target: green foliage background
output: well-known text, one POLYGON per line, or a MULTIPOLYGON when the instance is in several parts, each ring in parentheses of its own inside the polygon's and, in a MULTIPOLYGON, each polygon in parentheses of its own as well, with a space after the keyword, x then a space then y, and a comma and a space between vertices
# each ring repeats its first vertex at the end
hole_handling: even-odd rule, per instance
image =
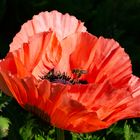
MULTIPOLYGON (((21 25, 28 20, 32 18, 33 15, 37 14, 42 11, 50 11, 55 9, 63 13, 68 13, 75 16, 79 19, 85 22, 85 26, 86 26, 89 32, 97 36, 103 36, 109 38, 113 38, 118 41, 121 45, 131 57, 133 67, 133 71, 135 75, 140 76, 140 0, 76 0, 0 0, 0 58, 4 58, 9 49, 9 45, 15 35, 20 29, 21 25)), ((54 128, 48 124, 44 124, 40 119, 22 109, 14 100, 9 97, 5 96, 4 94, 0 94, 0 139, 17 140, 55 140, 56 138, 55 128, 54 128)), ((66 140, 113 140, 140 140, 140 119, 130 119, 121 121, 113 125, 109 128, 104 130, 93 133, 87 134, 77 134, 66 131, 65 130, 66 140)))

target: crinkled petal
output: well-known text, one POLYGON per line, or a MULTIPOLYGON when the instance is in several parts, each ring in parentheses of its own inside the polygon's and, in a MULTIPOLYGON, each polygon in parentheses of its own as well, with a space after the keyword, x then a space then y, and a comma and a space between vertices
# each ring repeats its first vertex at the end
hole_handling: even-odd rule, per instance
MULTIPOLYGON (((53 111, 50 116, 50 120, 52 124, 60 128, 77 132, 89 132, 98 130, 103 129, 108 127, 119 120, 129 118, 136 117, 140 117, 139 108, 140 105, 138 101, 139 101, 138 88, 138 81, 134 83, 135 87, 136 88, 131 87, 133 91, 128 87, 117 89, 111 86, 111 84, 107 81, 101 84, 79 85, 67 86, 63 92, 59 93, 59 97, 56 93, 57 96, 56 101, 54 100, 50 101, 55 103, 53 111), (137 98, 134 98, 133 95, 136 95, 136 90, 137 88, 137 98), (57 101, 57 105, 55 102, 57 101)), ((136 78, 132 78, 133 80, 136 78)))
POLYGON ((56 36, 57 36, 59 40, 61 40, 67 36, 73 33, 78 32, 84 32, 86 31, 86 27, 84 27, 83 23, 77 19, 73 16, 71 16, 68 14, 63 15, 57 11, 53 11, 49 12, 45 11, 47 12, 42 12, 38 15, 35 15, 32 20, 30 20, 22 25, 22 27, 20 31, 16 35, 13 40, 13 41, 10 45, 10 51, 13 51, 19 48, 21 48, 23 43, 27 43, 29 37, 34 35, 37 33, 46 32, 50 30, 50 29, 55 32, 56 32, 56 36))
MULTIPOLYGON (((91 85, 71 85, 73 86, 67 85, 67 86, 59 84, 55 84, 58 86, 57 89, 60 89, 54 91, 60 91, 55 94, 51 93, 52 96, 53 94, 53 98, 50 98, 50 100, 54 106, 53 106, 52 110, 53 110, 50 115, 50 120, 52 124, 60 128, 72 131, 79 132, 88 132, 95 131, 101 129, 106 128, 109 124, 104 121, 101 120, 98 116, 97 111, 100 107, 100 104, 96 104, 94 107, 94 102, 97 100, 102 100, 100 97, 110 91, 111 93, 111 85, 109 85, 106 81, 106 83, 99 85, 89 84, 91 85), (61 86, 63 87, 60 88, 60 85, 61 86), (59 90, 61 89, 63 89, 63 90, 59 90)), ((108 95, 105 96, 109 96, 109 93, 108 95)))
POLYGON ((4 59, 0 61, 0 89, 5 93, 11 96, 12 96, 12 92, 11 94, 12 91, 10 91, 12 85, 11 84, 10 77, 17 77, 22 78, 30 75, 25 68, 18 59, 15 59, 12 53, 8 53, 7 57, 4 59))
POLYGON ((112 124, 119 120, 127 118, 136 117, 140 117, 139 109, 140 103, 139 105, 140 96, 139 98, 140 92, 139 88, 140 83, 138 78, 134 77, 129 81, 130 86, 125 88, 117 89, 111 86, 111 84, 107 81, 101 84, 75 85, 67 85, 56 83, 51 83, 46 80, 41 81, 38 83, 34 78, 30 77, 25 78, 21 80, 9 76, 11 87, 9 86, 10 90, 16 99, 19 103, 21 105, 26 109, 35 113, 41 117, 45 120, 49 120, 55 126, 63 129, 81 133, 86 132, 91 132, 109 127, 112 124))
POLYGON ((11 96, 13 96, 22 107, 26 104, 28 103, 33 106, 38 105, 38 95, 37 82, 35 78, 31 75, 27 75, 27 76, 21 78, 20 76, 16 76, 15 74, 9 73, 7 71, 7 73, 2 70, 1 72, 0 70, 0 79, 1 77, 0 84, 0 90, 1 88, 3 92, 11 96))
POLYGON ((76 33, 72 35, 71 35, 66 38, 61 42, 62 50, 62 57, 59 63, 55 69, 58 71, 61 71, 61 73, 66 72, 68 74, 70 74, 72 69, 88 69, 85 67, 88 67, 91 62, 91 60, 89 63, 89 54, 90 54, 93 47, 97 40, 97 37, 90 35, 92 34, 86 33, 76 33), (71 55, 74 55, 73 58, 71 55), (72 57, 72 61, 71 62, 71 57, 72 57))
POLYGON ((8 74, 1 72, 0 73, 0 77, 2 77, 2 81, 0 81, 0 85, 3 81, 3 83, 0 87, 4 93, 8 94, 9 95, 14 97, 21 106, 23 106, 27 101, 27 94, 20 80, 21 79, 19 79, 15 76, 11 74, 8 75, 8 74))
MULTIPOLYGON (((129 87, 128 89, 127 96, 125 96, 123 97, 124 94, 127 94, 125 93, 123 94, 122 95, 123 99, 122 97, 121 101, 116 101, 116 106, 112 107, 113 111, 109 116, 104 119, 106 121, 111 124, 121 119, 132 118, 140 117, 140 79, 138 77, 134 76, 132 76, 129 83, 129 87)), ((105 111, 104 109, 103 112, 105 111)))
MULTIPOLYGON (((90 92, 89 95, 91 95, 95 93, 91 93, 90 90, 95 90, 95 86, 87 86, 75 85, 73 86, 60 84, 58 83, 51 83, 46 80, 44 80, 39 83, 38 88, 38 103, 32 111, 41 117, 45 120, 48 120, 45 118, 49 118, 50 122, 57 127, 64 129, 69 130, 76 132, 89 132, 94 131, 108 127, 107 126, 107 124, 103 121, 98 118, 96 111, 93 111, 87 108, 88 101, 89 100, 85 101, 79 98, 82 96, 84 96, 90 92), (42 86, 43 88, 45 90, 42 90, 42 86), (36 111, 39 109, 41 111, 36 111)), ((29 105, 31 106, 27 108, 31 111, 32 105, 29 105)), ((93 102, 93 98, 88 102, 93 102)), ((26 104, 25 107, 26 109, 26 104)))
POLYGON ((24 46, 19 49, 12 52, 14 56, 15 57, 19 59, 28 71, 32 73, 36 78, 38 78, 45 75, 50 69, 54 68, 54 67, 59 61, 61 57, 61 49, 59 41, 57 39, 55 34, 51 32, 43 32, 45 33, 40 33, 33 36, 34 37, 29 38, 28 43, 24 43, 23 45, 24 46))
POLYGON ((106 78, 112 81, 113 86, 121 88, 127 86, 129 80, 130 80, 132 72, 132 68, 131 63, 129 56, 125 53, 124 49, 115 41, 112 39, 106 39, 102 37, 100 37, 97 42, 95 46, 96 48, 95 54, 93 58, 93 64, 92 62, 88 70, 91 74, 90 73, 88 78, 90 82, 101 82, 106 78), (92 80, 91 78, 92 76, 92 80))
POLYGON ((115 87, 122 87, 127 85, 132 73, 131 63, 129 57, 120 46, 117 42, 112 39, 106 39, 102 37, 98 38, 86 32, 84 33, 76 33, 67 37, 61 42, 62 48, 62 58, 60 62, 56 68, 61 71, 66 71, 64 72, 69 73, 74 69, 78 69, 87 70, 87 74, 83 74, 81 78, 85 79, 90 83, 100 83, 107 79, 110 80, 115 87))
POLYGON ((60 109, 56 109, 56 111, 52 117, 51 122, 54 125, 60 128, 71 131, 81 133, 91 132, 106 128, 107 126, 107 125, 104 121, 100 120, 95 112, 88 112, 88 111, 84 109, 80 110, 80 108, 76 110, 75 109, 75 108, 71 106, 71 111, 73 112, 69 112, 69 115, 65 112, 60 109), (55 117, 56 116, 58 117, 55 117))

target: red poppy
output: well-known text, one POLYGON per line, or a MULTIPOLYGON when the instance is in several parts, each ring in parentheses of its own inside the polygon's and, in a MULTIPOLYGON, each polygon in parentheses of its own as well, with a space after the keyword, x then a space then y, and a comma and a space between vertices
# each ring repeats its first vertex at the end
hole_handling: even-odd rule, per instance
MULTIPOLYGON (((117 121, 122 119, 136 117, 140 117, 140 79, 132 75, 131 64, 129 57, 120 46, 119 44, 112 39, 106 39, 102 37, 98 38, 86 32, 82 32, 74 30, 72 34, 68 31, 66 36, 59 36, 57 30, 50 29, 52 30, 42 31, 39 33, 33 33, 31 37, 23 33, 22 36, 25 36, 27 40, 19 40, 19 36, 23 31, 22 29, 15 38, 11 46, 11 50, 7 55, 5 59, 1 60, 0 65, 0 87, 5 93, 14 97, 23 108, 38 115, 43 119, 50 122, 53 125, 59 128, 76 132, 90 132, 106 128, 117 121)), ((69 27, 69 23, 67 21, 64 28, 69 27)), ((57 24, 57 15, 53 19, 57 24)), ((63 18, 67 17, 72 18, 68 15, 63 15, 63 18)), ((36 17, 37 19, 42 21, 41 19, 36 17)), ((63 32, 64 29, 59 30, 63 32)), ((77 23, 79 27, 79 22, 77 22, 77 23)), ((27 22, 26 26, 28 26, 27 22)))

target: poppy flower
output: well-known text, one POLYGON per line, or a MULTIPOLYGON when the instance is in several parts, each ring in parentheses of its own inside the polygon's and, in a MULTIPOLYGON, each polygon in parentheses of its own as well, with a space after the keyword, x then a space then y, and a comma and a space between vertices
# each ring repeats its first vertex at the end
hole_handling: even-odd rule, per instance
MULTIPOLYGON (((32 35, 22 34, 27 40, 19 40, 19 36, 23 30, 21 30, 14 39, 10 49, 10 51, 4 59, 0 61, 0 89, 8 95, 13 96, 22 107, 27 110, 36 114, 46 121, 49 121, 52 125, 62 129, 81 133, 86 132, 91 132, 106 128, 121 119, 140 117, 140 79, 132 74, 131 63, 129 57, 117 42, 112 39, 106 39, 103 37, 97 37, 87 32, 82 32, 82 30, 76 31, 72 33, 67 32, 67 36, 59 36, 57 30, 50 29, 50 30, 33 33, 32 35)), ((67 22, 64 28, 68 27, 70 23, 67 22)), ((58 19, 55 15, 55 22, 56 24, 58 19)))

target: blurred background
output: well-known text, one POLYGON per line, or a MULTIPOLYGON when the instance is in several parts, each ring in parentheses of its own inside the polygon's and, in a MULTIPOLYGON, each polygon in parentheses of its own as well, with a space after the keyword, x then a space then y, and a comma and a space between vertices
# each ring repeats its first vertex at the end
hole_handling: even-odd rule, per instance
MULTIPOLYGON (((32 18, 33 15, 37 14, 42 11, 46 11, 57 10, 62 13, 68 13, 75 16, 79 19, 84 22, 86 27, 89 32, 97 36, 103 36, 107 38, 113 38, 121 44, 121 45, 129 55, 132 61, 133 69, 133 73, 138 76, 140 76, 140 0, 0 0, 0 58, 4 58, 9 49, 9 45, 12 41, 13 38, 20 29, 22 24, 28 20, 32 18)), ((0 123, 3 123, 6 128, 3 133, 0 125, 0 136, 2 132, 2 139, 17 140, 30 140, 34 139, 39 140, 43 140, 45 139, 50 140, 54 137, 44 137, 46 131, 50 135, 54 135, 54 128, 38 128, 39 125, 33 125, 35 120, 38 124, 37 118, 34 120, 32 115, 23 110, 11 99, 7 97, 0 94, 0 112, 0 123), (36 130, 33 134, 32 127, 36 130), (16 116, 17 110, 20 112, 16 116), (23 122, 19 120, 25 120, 23 122), (11 112, 8 111, 10 108, 11 112), (38 136, 35 137, 36 133, 38 136), (9 129, 9 134, 7 133, 9 129)), ((140 128, 136 124, 140 125, 139 120, 132 120, 128 121, 122 121, 114 125, 107 130, 103 130, 95 135, 95 140, 112 140, 112 138, 118 140, 139 140, 140 138, 140 128), (102 137, 99 135, 102 134, 102 137)), ((94 140, 93 134, 81 135, 73 134, 73 140, 80 140, 80 138, 86 140, 94 140)))

